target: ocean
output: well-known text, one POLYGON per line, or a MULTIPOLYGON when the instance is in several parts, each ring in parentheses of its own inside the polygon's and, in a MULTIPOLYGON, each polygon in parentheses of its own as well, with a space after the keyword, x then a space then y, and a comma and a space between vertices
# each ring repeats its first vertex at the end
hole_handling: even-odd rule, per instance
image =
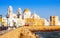
POLYGON ((40 38, 60 38, 60 31, 55 31, 53 32, 35 32, 35 34, 39 35, 40 38))

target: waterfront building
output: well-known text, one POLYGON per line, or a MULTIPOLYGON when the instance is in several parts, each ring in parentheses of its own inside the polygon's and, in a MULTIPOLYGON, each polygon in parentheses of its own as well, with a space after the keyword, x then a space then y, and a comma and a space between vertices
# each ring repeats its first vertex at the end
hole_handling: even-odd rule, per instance
POLYGON ((29 25, 38 25, 36 26, 40 25, 43 26, 44 24, 44 19, 42 18, 38 19, 28 18, 29 19, 25 19, 26 23, 29 25))
POLYGON ((0 27, 2 24, 2 15, 0 15, 0 27))
POLYGON ((38 25, 44 26, 44 22, 45 22, 43 18, 40 18, 40 20, 38 20, 38 25))
POLYGON ((7 19, 6 18, 7 21, 7 25, 11 27, 16 26, 17 27, 27 25, 44 25, 44 19, 40 18, 36 13, 32 14, 31 15, 31 11, 28 9, 26 9, 22 12, 21 8, 18 8, 17 13, 18 14, 13 13, 13 9, 12 6, 9 6, 7 16, 6 15, 7 19))
POLYGON ((33 15, 29 9, 25 9, 23 12, 21 8, 18 8, 17 13, 16 15, 13 11, 13 7, 11 6, 8 7, 8 12, 6 16, 7 17, 2 18, 2 23, 4 26, 13 27, 17 27, 27 25, 39 25, 43 26, 46 25, 44 26, 53 25, 59 25, 60 22, 58 22, 59 20, 58 21, 58 16, 50 16, 50 21, 49 21, 46 19, 39 17, 40 16, 35 13, 34 11, 33 15))
POLYGON ((50 16, 50 25, 58 25, 58 20, 59 22, 58 17, 58 16, 50 16))
POLYGON ((4 17, 2 19, 2 25, 7 26, 8 26, 7 23, 8 25, 7 20, 7 19, 8 18, 4 17))
POLYGON ((43 27, 44 23, 44 19, 39 17, 36 13, 35 13, 31 15, 31 18, 27 18, 25 19, 26 23, 26 25, 42 25, 43 27))

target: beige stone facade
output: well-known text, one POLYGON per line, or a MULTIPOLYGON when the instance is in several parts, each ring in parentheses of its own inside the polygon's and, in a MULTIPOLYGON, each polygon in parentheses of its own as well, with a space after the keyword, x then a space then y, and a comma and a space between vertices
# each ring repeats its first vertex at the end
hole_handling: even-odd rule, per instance
POLYGON ((58 25, 58 16, 50 16, 50 25, 58 25))
POLYGON ((44 25, 44 19, 41 18, 39 19, 38 19, 29 18, 25 19, 26 23, 30 25, 44 25))

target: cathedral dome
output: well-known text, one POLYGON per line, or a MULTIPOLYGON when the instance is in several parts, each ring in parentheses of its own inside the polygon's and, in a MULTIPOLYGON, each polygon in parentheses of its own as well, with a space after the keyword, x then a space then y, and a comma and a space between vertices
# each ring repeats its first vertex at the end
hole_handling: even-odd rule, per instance
POLYGON ((27 8, 27 9, 24 10, 24 13, 27 13, 31 11, 27 8))

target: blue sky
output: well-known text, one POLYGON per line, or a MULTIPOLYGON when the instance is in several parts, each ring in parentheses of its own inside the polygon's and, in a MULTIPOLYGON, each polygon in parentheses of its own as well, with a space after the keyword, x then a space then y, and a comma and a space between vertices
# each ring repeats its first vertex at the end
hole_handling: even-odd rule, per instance
POLYGON ((15 13, 17 13, 17 9, 20 7, 23 11, 25 8, 29 8, 33 14, 35 10, 36 14, 37 14, 41 17, 46 18, 48 18, 53 15, 54 17, 55 15, 59 16, 60 19, 60 1, 58 0, 0 0, 0 14, 4 15, 2 16, 4 17, 7 13, 7 9, 10 4, 12 6, 14 10, 12 11, 15 13))

